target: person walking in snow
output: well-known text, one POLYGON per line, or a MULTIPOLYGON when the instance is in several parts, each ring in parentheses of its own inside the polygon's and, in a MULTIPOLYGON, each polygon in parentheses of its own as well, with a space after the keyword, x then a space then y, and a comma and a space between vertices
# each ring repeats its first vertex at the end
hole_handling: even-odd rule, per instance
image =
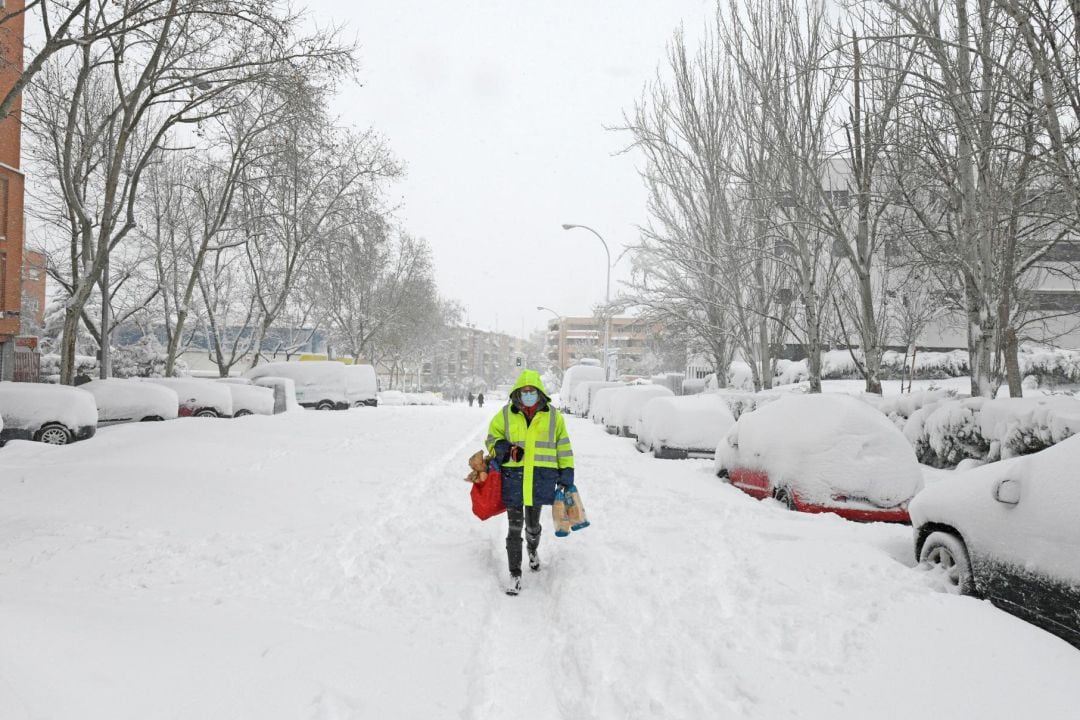
POLYGON ((502 469, 502 500, 507 509, 508 527, 506 546, 510 578, 506 590, 508 595, 516 595, 521 591, 522 531, 524 527, 530 571, 539 571, 541 566, 538 550, 542 530, 540 520, 542 506, 553 504, 557 487, 565 488, 574 484, 574 456, 563 417, 552 405, 538 372, 526 369, 519 376, 510 393, 510 400, 491 420, 485 445, 502 469))
POLYGON ((467 395, 467 401, 469 406, 472 407, 474 399, 474 397, 471 391, 469 391, 467 395))
POLYGON ((477 396, 477 401, 478 407, 482 408, 484 404, 484 396, 483 392, 479 392, 477 396))

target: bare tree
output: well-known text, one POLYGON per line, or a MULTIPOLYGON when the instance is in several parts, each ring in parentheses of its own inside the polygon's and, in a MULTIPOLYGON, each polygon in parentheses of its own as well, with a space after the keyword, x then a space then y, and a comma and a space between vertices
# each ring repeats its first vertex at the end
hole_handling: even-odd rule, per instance
MULTIPOLYGON (((62 345, 61 380, 71 383, 74 365, 74 340, 83 310, 95 287, 108 288, 109 255, 136 227, 138 189, 147 165, 161 153, 171 129, 213 118, 245 96, 241 89, 266 77, 272 70, 294 59, 318 57, 329 63, 351 63, 350 49, 340 47, 332 37, 298 38, 293 31, 300 21, 294 16, 276 16, 273 5, 255 0, 170 0, 158 18, 130 17, 121 23, 121 30, 103 40, 94 35, 104 19, 87 5, 78 21, 81 35, 92 39, 65 53, 54 53, 50 61, 57 69, 43 77, 54 82, 35 88, 26 120, 40 147, 38 155, 70 225, 71 289, 62 345)), ((108 343, 102 344, 103 367, 107 369, 108 343)), ((106 313, 101 326, 112 324, 106 313)))

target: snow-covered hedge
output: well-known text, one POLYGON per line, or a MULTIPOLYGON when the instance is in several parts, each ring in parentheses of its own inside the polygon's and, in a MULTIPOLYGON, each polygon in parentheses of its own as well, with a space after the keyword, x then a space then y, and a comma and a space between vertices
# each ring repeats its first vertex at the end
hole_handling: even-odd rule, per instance
MULTIPOLYGON (((1019 350, 1018 358, 1021 375, 1032 378, 1031 382, 1041 385, 1046 384, 1080 383, 1080 351, 1052 348, 1031 344, 1022 344, 1019 350)), ((942 379, 970 375, 970 359, 967 350, 954 350, 949 352, 921 351, 915 354, 915 377, 919 379, 942 379)), ((822 353, 822 379, 853 379, 861 377, 851 353, 847 350, 830 350, 822 353)), ((782 359, 777 361, 774 384, 794 384, 807 380, 809 375, 807 359, 795 361, 782 359)), ((883 352, 881 373, 884 379, 898 379, 907 375, 905 362, 910 366, 910 355, 891 350, 883 352)), ((728 376, 736 388, 748 382, 749 367, 742 363, 732 363, 728 376)), ((860 351, 856 350, 855 355, 861 359, 860 351)))
POLYGON ((1004 398, 1000 399, 970 398, 941 400, 927 404, 913 413, 904 427, 904 434, 913 445, 920 462, 939 467, 954 466, 966 459, 989 462, 1039 451, 1080 432, 1080 400, 1066 395, 1034 398, 1004 398))
POLYGON ((885 415, 899 428, 903 429, 913 414, 923 407, 955 397, 955 391, 949 390, 929 390, 913 393, 902 393, 898 395, 880 396, 867 393, 859 397, 873 406, 885 415))
MULTIPOLYGON (((60 354, 49 353, 40 355, 40 377, 44 382, 58 383, 60 376, 60 354)), ((75 355, 75 374, 95 378, 100 375, 100 365, 96 357, 83 355, 75 355)))
POLYGON ((733 416, 736 420, 745 413, 753 411, 763 405, 791 393, 765 391, 756 393, 750 392, 734 392, 720 389, 717 394, 724 400, 733 416))

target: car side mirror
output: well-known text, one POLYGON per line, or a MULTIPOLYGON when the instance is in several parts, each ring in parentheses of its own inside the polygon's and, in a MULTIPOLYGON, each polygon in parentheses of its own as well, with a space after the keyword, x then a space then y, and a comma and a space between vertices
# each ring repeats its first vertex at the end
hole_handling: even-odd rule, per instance
POLYGON ((996 483, 994 490, 994 499, 1001 503, 1011 505, 1016 505, 1020 502, 1021 490, 1020 483, 1015 480, 1005 478, 996 483))

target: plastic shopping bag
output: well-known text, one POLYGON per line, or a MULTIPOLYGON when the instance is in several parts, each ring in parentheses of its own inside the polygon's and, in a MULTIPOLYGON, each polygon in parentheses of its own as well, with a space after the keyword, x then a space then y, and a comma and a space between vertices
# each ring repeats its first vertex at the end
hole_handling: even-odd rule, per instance
POLYGON ((506 510, 502 500, 502 482, 501 471, 498 465, 492 461, 486 479, 482 482, 473 484, 471 489, 472 511, 480 520, 485 520, 502 513, 506 510))
POLYGON ((555 526, 555 535, 558 537, 564 537, 570 534, 571 525, 566 502, 566 495, 560 487, 556 492, 554 501, 552 505, 552 512, 553 522, 555 526))
POLYGON ((588 527, 590 524, 586 516, 585 509, 576 486, 572 485, 566 490, 565 497, 566 511, 570 524, 570 529, 576 531, 588 527))

